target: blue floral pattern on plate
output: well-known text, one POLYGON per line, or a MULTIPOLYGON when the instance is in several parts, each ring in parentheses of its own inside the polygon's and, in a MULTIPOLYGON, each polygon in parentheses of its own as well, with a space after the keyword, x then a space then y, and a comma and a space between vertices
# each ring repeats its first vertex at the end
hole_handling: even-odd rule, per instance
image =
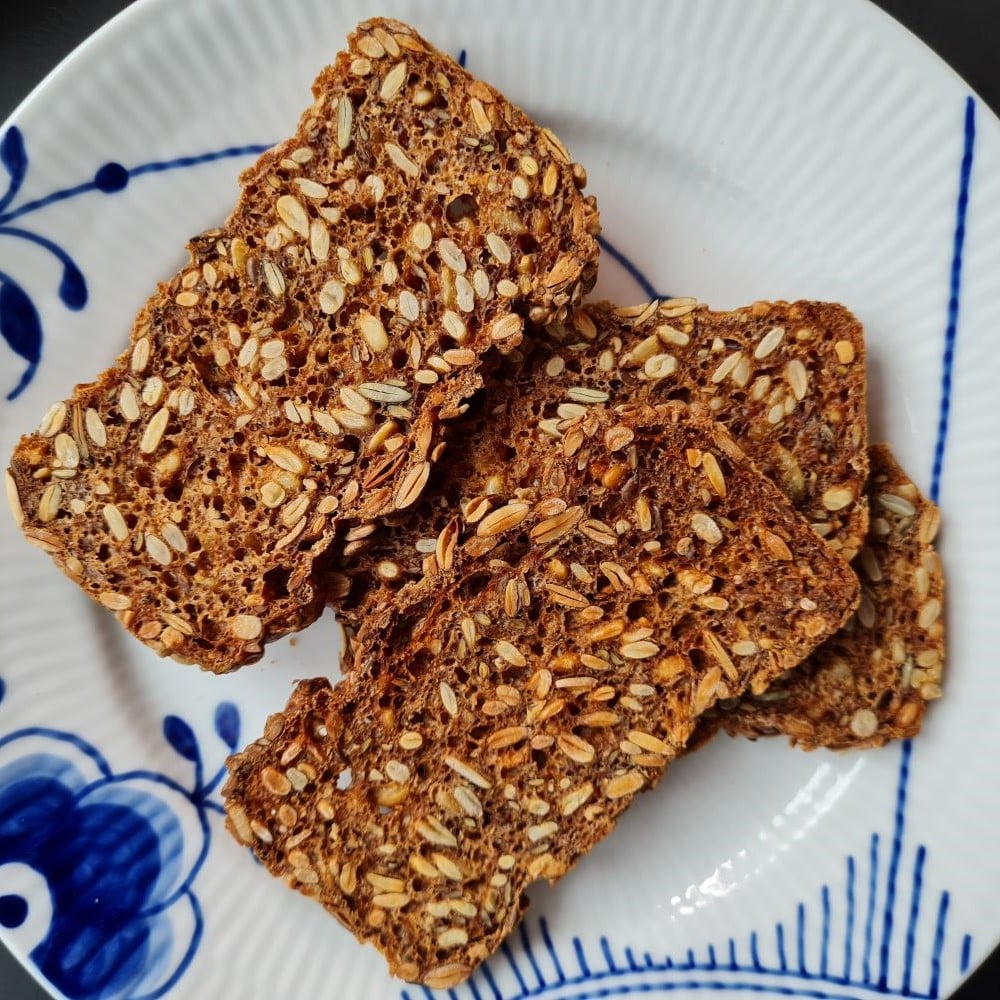
MULTIPOLYGON (((116 774, 96 747, 70 733, 39 727, 17 730, 0 739, 0 886, 5 866, 24 865, 42 877, 49 891, 51 914, 43 939, 30 951, 30 960, 48 981, 73 1000, 115 997, 154 998, 169 992, 193 959, 203 932, 202 912, 193 885, 207 857, 211 839, 210 813, 222 809, 211 797, 226 772, 222 766, 206 782, 200 744, 192 728, 178 716, 168 715, 163 722, 163 736, 178 754, 193 765, 193 782, 189 788, 162 774, 142 769, 116 774)), ((227 754, 239 741, 239 714, 233 703, 222 702, 215 711, 215 731, 227 754)), ((30 902, 18 893, 0 894, 0 925, 15 929, 28 919, 30 902)))
MULTIPOLYGON (((193 885, 208 855, 211 837, 210 814, 222 808, 212 797, 226 771, 220 766, 206 782, 200 743, 190 725, 176 715, 165 717, 162 731, 171 747, 194 767, 190 789, 157 772, 138 770, 116 774, 98 750, 74 734, 45 728, 21 729, 0 739, 0 877, 5 865, 24 865, 40 874, 50 890, 52 913, 45 935, 28 956, 41 974, 68 997, 90 1000, 125 996, 145 1000, 166 995, 189 967, 201 941, 204 923, 193 885), (199 844, 185 843, 184 829, 199 830, 199 844), (193 813, 193 822, 181 822, 185 809, 193 813)), ((782 921, 774 923, 772 957, 761 957, 765 933, 755 933, 739 949, 734 941, 680 958, 640 956, 601 937, 595 949, 572 940, 574 970, 554 946, 545 922, 521 925, 519 955, 509 943, 462 988, 471 999, 516 1000, 541 996, 572 998, 693 991, 732 991, 843 1000, 864 994, 937 998, 947 939, 950 893, 942 891, 933 910, 934 941, 927 971, 916 967, 914 949, 928 849, 917 844, 908 884, 899 872, 904 857, 905 813, 912 749, 908 742, 902 749, 892 836, 884 862, 878 833, 872 834, 866 859, 868 884, 864 916, 859 907, 862 862, 847 856, 844 889, 848 916, 843 928, 831 928, 829 885, 818 892, 820 915, 807 923, 807 904, 797 903, 793 934, 782 921), (819 927, 820 964, 815 968, 805 960, 807 936, 813 943, 819 927), (881 864, 885 862, 884 911, 875 913, 876 885, 881 864), (890 959, 900 945, 904 950, 900 979, 890 977, 890 959), (497 985, 502 970, 513 977, 513 990, 497 985), (856 928, 864 945, 861 956, 852 952, 856 928), (535 955, 536 940, 549 968, 545 973, 535 955), (908 888, 908 908, 899 902, 908 888)), ((0 141, 0 163, 7 176, 7 190, 0 198, 0 235, 26 240, 46 249, 62 267, 58 296, 68 309, 82 309, 87 301, 87 281, 68 253, 47 238, 9 223, 47 205, 95 190, 108 194, 125 189, 131 177, 262 152, 267 145, 242 146, 126 168, 112 161, 101 166, 91 180, 13 208, 29 167, 21 131, 12 126, 0 141)), ((934 455, 931 496, 937 500, 947 439, 951 378, 958 327, 963 249, 975 139, 975 102, 970 97, 965 107, 964 137, 942 370, 939 429, 934 455)), ((27 366, 8 398, 13 399, 31 382, 42 356, 42 325, 35 304, 14 277, 0 271, 0 335, 27 366)), ((215 710, 215 733, 228 750, 237 748, 240 714, 226 701, 215 710)), ((15 928, 29 919, 29 901, 15 892, 0 895, 0 926, 15 928)), ((602 238, 604 251, 628 272, 647 296, 655 296, 655 287, 624 254, 602 238)), ((972 940, 968 934, 951 950, 962 973, 969 968, 972 940)))

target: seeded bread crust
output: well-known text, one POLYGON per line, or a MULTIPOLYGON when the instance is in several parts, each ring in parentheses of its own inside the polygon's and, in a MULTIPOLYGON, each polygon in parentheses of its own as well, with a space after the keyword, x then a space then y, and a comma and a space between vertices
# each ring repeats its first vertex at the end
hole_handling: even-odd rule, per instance
POLYGON ((798 747, 847 749, 883 746, 889 740, 914 737, 920 730, 928 702, 940 697, 945 655, 942 565, 933 545, 940 521, 938 508, 921 494, 884 444, 870 448, 871 472, 868 490, 873 515, 866 543, 855 563, 863 587, 858 611, 838 634, 818 648, 803 664, 775 682, 765 693, 720 705, 701 725, 700 741, 720 726, 732 735, 751 736, 786 734, 798 747))
POLYGON ((134 322, 130 345, 113 367, 47 412, 39 432, 21 439, 5 482, 12 508, 28 539, 50 552, 59 566, 155 651, 221 673, 260 658, 265 642, 311 623, 324 599, 314 580, 314 560, 331 546, 340 517, 367 518, 409 508, 418 500, 441 446, 441 422, 454 418, 482 380, 483 359, 517 348, 526 319, 541 323, 562 317, 594 282, 598 254, 596 206, 579 192, 586 177, 555 137, 400 22, 373 19, 360 25, 334 64, 321 72, 297 131, 242 174, 239 203, 225 225, 190 242, 190 263, 153 296, 134 322))
POLYGON ((518 442, 532 473, 518 495, 487 518, 471 521, 456 511, 450 534, 440 540, 439 567, 372 613, 352 641, 347 679, 334 689, 323 679, 300 683, 285 712, 269 719, 263 738, 230 760, 225 795, 229 829, 275 874, 319 901, 356 935, 381 949, 395 975, 436 988, 457 985, 494 950, 521 918, 527 886, 539 879, 556 880, 607 833, 636 793, 657 783, 667 763, 685 746, 699 715, 721 698, 761 689, 840 627, 857 601, 858 583, 849 566, 814 534, 770 481, 760 475, 719 425, 679 403, 653 409, 592 409, 578 424, 581 440, 570 450, 552 439, 518 442), (620 465, 627 476, 608 485, 607 471, 620 465))
POLYGON ((420 504, 403 516, 354 526, 328 568, 326 590, 342 621, 350 628, 405 583, 434 568, 434 541, 454 511, 469 506, 485 514, 530 480, 531 470, 521 459, 521 441, 528 435, 541 435, 569 446, 579 435, 576 425, 589 408, 626 403, 655 403, 679 397, 704 405, 827 541, 849 561, 859 550, 869 519, 864 486, 868 471, 864 333, 855 317, 840 305, 814 302, 762 302, 731 312, 712 312, 690 299, 672 299, 629 308, 587 304, 566 322, 549 326, 546 338, 532 338, 533 353, 519 370, 517 353, 491 377, 477 413, 454 425, 455 437, 420 504))

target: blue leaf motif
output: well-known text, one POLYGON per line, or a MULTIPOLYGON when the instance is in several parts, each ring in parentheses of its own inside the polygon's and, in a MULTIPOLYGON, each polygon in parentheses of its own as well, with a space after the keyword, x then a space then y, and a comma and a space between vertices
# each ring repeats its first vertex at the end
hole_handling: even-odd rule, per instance
POLYGON ((28 162, 22 134, 16 126, 12 126, 6 132, 0 145, 0 158, 10 178, 6 193, 0 200, 0 209, 6 207, 16 194, 20 187, 26 173, 28 162))
POLYGON ((196 737, 191 727, 182 719, 173 715, 167 715, 164 720, 163 730, 166 740, 177 753, 184 758, 195 763, 200 763, 200 754, 196 737))
POLYGON ((231 750, 235 750, 239 739, 240 721, 238 710, 232 702, 222 702, 217 707, 215 713, 215 730, 219 737, 231 750))
POLYGON ((64 263, 63 275, 58 290, 59 297, 66 306, 73 310, 80 310, 85 306, 88 298, 88 291, 84 276, 78 267, 68 258, 64 263))
POLYGON ((30 382, 41 356, 42 330, 40 319, 34 304, 22 288, 8 276, 0 272, 0 334, 16 354, 28 362, 28 367, 17 385, 7 396, 8 400, 14 399, 30 382))

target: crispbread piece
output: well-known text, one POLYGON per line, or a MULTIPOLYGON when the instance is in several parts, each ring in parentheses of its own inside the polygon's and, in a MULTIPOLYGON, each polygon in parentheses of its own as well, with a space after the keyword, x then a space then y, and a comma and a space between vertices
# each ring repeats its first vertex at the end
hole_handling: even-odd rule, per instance
POLYGON ((871 474, 868 489, 873 515, 866 544, 855 561, 863 584, 859 610, 840 632, 817 649, 803 664, 775 682, 766 692, 719 706, 703 724, 706 734, 720 726, 733 735, 750 736, 784 734, 803 749, 826 747, 841 749, 882 746, 889 740, 916 736, 921 726, 928 701, 940 697, 944 661, 943 574, 940 559, 932 546, 939 524, 938 507, 922 496, 884 444, 870 448, 871 474))
POLYGON ((720 426, 680 404, 622 412, 596 406, 578 420, 575 445, 526 436, 515 443, 533 474, 508 502, 481 519, 454 511, 450 532, 440 540, 438 571, 412 584, 366 619, 352 642, 353 668, 336 689, 323 679, 301 683, 284 712, 269 719, 263 738, 230 760, 225 794, 230 829, 275 874, 325 906, 358 937, 377 944, 395 975, 433 987, 455 986, 498 946, 523 913, 526 888, 537 879, 557 880, 610 829, 636 793, 656 783, 667 763, 683 748, 699 715, 720 698, 760 689, 840 626, 857 600, 858 582, 847 564, 812 532, 771 482, 757 472, 720 426))
POLYGON ((28 538, 42 546, 87 593, 114 611, 128 629, 158 651, 220 673, 259 658, 265 642, 312 622, 322 605, 312 563, 330 546, 340 517, 365 518, 410 507, 420 495, 440 445, 440 422, 454 417, 481 382, 483 357, 517 347, 526 317, 541 323, 564 314, 594 282, 597 254, 595 205, 580 193, 585 176, 556 138, 400 22, 375 20, 362 23, 334 64, 321 72, 297 131, 242 174, 240 201, 225 226, 192 240, 189 263, 153 296, 135 321, 130 346, 111 369, 47 412, 39 432, 22 439, 12 460, 7 493, 28 538))
POLYGON ((566 440, 576 416, 601 403, 658 402, 675 396, 704 404, 828 542, 850 560, 858 550, 867 527, 868 509, 864 488, 868 467, 863 333, 859 322, 841 305, 813 302, 759 303, 730 312, 712 312, 690 299, 675 299, 629 308, 586 305, 565 323, 550 326, 546 343, 537 343, 523 370, 504 365, 489 381, 479 417, 456 424, 455 446, 446 454, 421 504, 405 517, 390 517, 379 526, 356 525, 327 577, 327 595, 349 627, 369 612, 371 603, 385 599, 406 580, 422 574, 427 553, 444 524, 441 511, 475 503, 490 507, 495 486, 469 468, 490 468, 504 483, 497 496, 526 483, 531 471, 521 460, 519 442, 527 434, 541 433, 566 440), (508 413, 504 422, 493 419, 496 412, 508 413), (481 463, 473 451, 487 455, 481 463))

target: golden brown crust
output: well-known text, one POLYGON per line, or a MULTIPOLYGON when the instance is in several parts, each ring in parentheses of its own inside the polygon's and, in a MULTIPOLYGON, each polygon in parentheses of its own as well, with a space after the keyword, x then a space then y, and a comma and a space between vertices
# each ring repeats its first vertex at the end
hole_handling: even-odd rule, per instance
POLYGON ((753 736, 783 734, 803 749, 822 747, 841 749, 883 746, 888 740, 913 737, 919 732, 928 702, 940 697, 944 658, 943 573, 939 557, 932 546, 940 520, 935 504, 923 497, 884 444, 870 448, 871 472, 868 490, 873 516, 866 543, 855 563, 863 587, 859 610, 838 634, 821 646, 802 664, 758 696, 748 696, 731 705, 722 705, 703 723, 699 741, 720 726, 733 735, 753 736))
POLYGON ((565 438, 573 423, 564 416, 594 406, 687 399, 705 406, 831 545, 849 559, 857 552, 867 527, 868 507, 863 489, 868 469, 863 332, 856 318, 840 305, 814 302, 760 303, 730 312, 712 312, 686 298, 628 308, 588 305, 549 330, 521 371, 509 364, 490 377, 478 415, 455 425, 454 443, 432 478, 423 502, 405 517, 389 517, 351 541, 331 564, 326 586, 330 600, 348 626, 367 615, 371 603, 385 599, 405 581, 423 573, 427 544, 443 527, 442 511, 473 503, 492 504, 490 476, 498 475, 511 490, 531 477, 513 446, 528 433, 565 438))
POLYGON ((519 919, 532 881, 558 878, 610 830, 636 793, 655 784, 669 761, 684 747, 699 716, 719 698, 762 689, 842 624, 857 600, 857 578, 738 449, 720 425, 676 402, 656 408, 593 408, 574 418, 575 436, 512 439, 529 474, 480 517, 476 508, 455 511, 435 547, 435 568, 371 611, 351 643, 352 669, 337 688, 322 680, 301 683, 284 713, 270 719, 263 738, 232 759, 225 795, 231 833, 253 849, 270 871, 321 902, 356 935, 383 950, 395 975, 431 986, 454 986, 495 949, 519 919))
POLYGON ((585 177, 554 136, 399 22, 375 20, 362 23, 334 64, 321 72, 297 132, 243 173, 240 201, 224 227, 192 240, 190 263, 154 295, 135 321, 130 346, 111 369, 48 412, 42 432, 24 437, 12 458, 10 488, 27 536, 53 554, 57 564, 155 650, 221 673, 260 657, 264 642, 312 622, 322 602, 313 580, 313 562, 333 541, 338 518, 372 516, 410 507, 418 498, 440 449, 441 422, 453 418, 480 384, 483 357, 515 349, 527 318, 542 322, 563 315, 593 283, 597 255, 595 207, 580 192, 585 177))

